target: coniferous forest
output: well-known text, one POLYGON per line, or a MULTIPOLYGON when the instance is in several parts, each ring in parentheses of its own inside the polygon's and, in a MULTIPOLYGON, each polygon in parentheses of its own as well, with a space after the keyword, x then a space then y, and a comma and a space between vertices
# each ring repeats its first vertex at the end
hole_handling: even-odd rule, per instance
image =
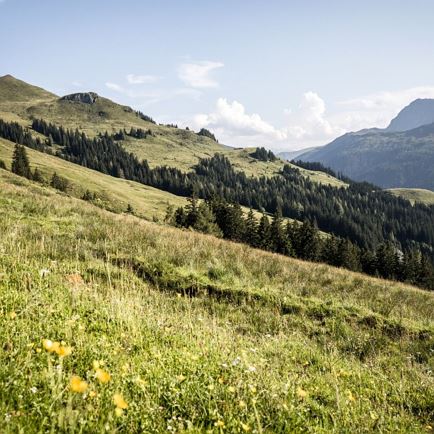
MULTIPOLYGON (((35 119, 32 124, 32 129, 46 137, 45 141, 33 138, 30 132, 17 124, 0 121, 0 136, 38 150, 53 153, 62 158, 109 175, 132 180, 183 196, 194 196, 208 201, 210 222, 215 217, 216 221, 214 229, 202 228, 196 223, 192 224, 189 219, 175 221, 178 226, 194 227, 205 232, 221 234, 226 238, 242 241, 255 246, 305 259, 316 260, 380 276, 410 281, 424 287, 432 287, 432 266, 434 259, 434 207, 421 204, 412 205, 409 201, 392 195, 371 184, 351 182, 348 187, 338 188, 313 182, 303 176, 296 167, 286 164, 280 174, 273 177, 248 177, 245 173, 235 171, 227 157, 217 154, 210 158, 200 160, 191 172, 185 173, 176 168, 166 167, 151 168, 146 161, 139 161, 136 156, 126 151, 113 135, 106 133, 95 138, 88 138, 84 133, 69 130, 35 119), (250 217, 249 225, 258 227, 258 231, 250 231, 251 240, 246 239, 246 229, 228 231, 228 225, 222 223, 221 214, 238 226, 244 224, 238 209, 235 216, 216 207, 216 199, 236 207, 241 205, 275 215, 278 223, 281 216, 305 222, 299 229, 294 225, 283 230, 275 221, 267 223, 267 216, 255 223, 250 217), (310 248, 307 239, 319 240, 318 230, 334 235, 326 241, 315 241, 310 248), (268 227, 276 233, 285 232, 286 239, 269 241, 268 227), (304 232, 315 233, 308 238, 304 232)), ((130 131, 128 135, 136 136, 137 132, 130 131)))

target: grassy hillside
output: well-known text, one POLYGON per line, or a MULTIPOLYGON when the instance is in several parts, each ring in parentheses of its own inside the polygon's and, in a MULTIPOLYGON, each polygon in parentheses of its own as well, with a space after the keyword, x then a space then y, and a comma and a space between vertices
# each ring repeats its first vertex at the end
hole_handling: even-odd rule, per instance
MULTIPOLYGON (((112 177, 101 173, 31 149, 27 149, 32 170, 37 167, 48 181, 55 171, 71 183, 71 189, 67 192, 78 198, 82 197, 86 190, 96 193, 98 198, 95 203, 104 208, 117 212, 122 212, 127 209, 127 205, 131 204, 136 215, 148 219, 158 218, 162 219, 165 215, 168 204, 178 207, 186 205, 186 199, 161 190, 132 181, 112 177)), ((12 142, 0 138, 0 155, 10 169, 14 146, 12 142)))
POLYGON ((217 432, 429 432, 434 421, 434 353, 434 294, 413 288, 328 267, 294 260, 199 234, 162 227, 130 216, 111 214, 82 201, 69 198, 0 170, 0 372, 0 432, 217 432))
POLYGON ((434 204, 434 192, 430 190, 421 189, 401 188, 396 188, 388 190, 394 194, 405 198, 409 200, 413 203, 418 202, 424 203, 430 205, 434 204))
MULTIPOLYGON (((124 147, 143 159, 147 159, 151 166, 165 165, 175 167, 187 172, 201 158, 211 157, 217 152, 224 153, 236 167, 250 175, 261 176, 274 176, 286 163, 282 159, 272 163, 262 162, 254 159, 249 155, 254 149, 234 149, 218 143, 206 137, 198 135, 192 131, 154 124, 143 120, 129 107, 120 105, 106 98, 98 97, 94 104, 88 104, 60 99, 55 95, 16 79, 10 76, 0 77, 0 118, 9 121, 15 121, 25 125, 29 125, 31 117, 41 118, 47 121, 68 128, 83 131, 90 137, 106 132, 112 133, 124 128, 128 131, 132 128, 150 129, 153 134, 145 139, 127 138, 123 143, 124 147), (16 94, 22 94, 22 102, 16 104, 16 94), (38 93, 33 89, 39 89, 38 93)), ((343 182, 320 172, 300 170, 313 181, 339 186, 345 185, 343 182)))

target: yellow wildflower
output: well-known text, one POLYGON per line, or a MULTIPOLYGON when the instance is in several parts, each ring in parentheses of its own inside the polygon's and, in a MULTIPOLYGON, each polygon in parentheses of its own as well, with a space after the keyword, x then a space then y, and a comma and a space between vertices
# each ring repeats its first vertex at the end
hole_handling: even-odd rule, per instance
POLYGON ((239 403, 239 407, 242 408, 246 408, 247 406, 248 405, 244 402, 246 401, 240 400, 239 403))
POLYGON ((14 320, 15 319, 17 315, 16 312, 13 311, 9 313, 9 315, 10 319, 14 320))
POLYGON ((71 391, 78 393, 83 393, 87 390, 88 386, 88 383, 80 378, 79 376, 73 376, 70 381, 70 385, 69 386, 71 391))
POLYGON ((220 385, 221 384, 224 384, 224 378, 223 377, 219 377, 218 381, 220 385))
POLYGON ((236 390, 234 386, 229 386, 228 389, 229 392, 234 393, 236 390))
POLYGON ((215 426, 220 428, 224 428, 225 426, 224 422, 221 420, 219 420, 214 423, 215 426))
POLYGON ((113 397, 113 401, 117 408, 121 409, 125 409, 128 408, 128 403, 126 402, 121 394, 116 393, 113 397))
POLYGON ((94 398, 98 395, 97 394, 96 392, 92 390, 92 391, 89 392, 89 396, 90 398, 94 398))
POLYGON ((181 374, 182 375, 177 376, 177 381, 180 383, 186 380, 186 376, 185 376, 181 374))
POLYGON ((249 425, 242 422, 241 421, 241 426, 244 432, 249 432, 251 429, 249 425))
POLYGON ((72 352, 72 348, 67 346, 62 346, 64 345, 60 346, 56 352, 60 357, 64 357, 69 356, 72 352))
POLYGON ((48 339, 44 339, 42 342, 44 349, 50 352, 52 351, 53 343, 52 341, 48 339))
POLYGON ((115 414, 117 417, 121 417, 123 414, 123 409, 118 407, 116 407, 115 410, 115 414))
POLYGON ((97 370, 96 368, 96 373, 95 375, 98 380, 102 383, 107 383, 111 380, 111 376, 108 372, 103 370, 103 369, 98 368, 97 370))
POLYGON ((308 392, 307 392, 301 388, 299 387, 298 387, 296 392, 298 397, 301 399, 303 399, 307 397, 308 396, 308 392))

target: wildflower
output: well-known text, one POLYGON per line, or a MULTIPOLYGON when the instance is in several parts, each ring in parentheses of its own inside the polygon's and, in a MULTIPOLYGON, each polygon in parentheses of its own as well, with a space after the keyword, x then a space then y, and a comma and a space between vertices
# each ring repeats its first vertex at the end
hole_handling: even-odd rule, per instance
POLYGON ((108 383, 111 379, 111 375, 106 371, 100 368, 97 368, 96 371, 95 375, 98 380, 102 383, 108 383))
POLYGON ((15 311, 13 311, 9 313, 9 315, 10 319, 14 320, 15 319, 17 315, 15 311))
POLYGON ((209 390, 212 391, 216 388, 215 387, 213 384, 209 384, 208 387, 209 390))
POLYGON ((36 348, 36 352, 38 353, 41 353, 41 348, 36 348))
POLYGON ((56 352, 60 357, 64 357, 69 356, 72 352, 72 348, 67 346, 62 346, 64 345, 60 346, 56 352))
POLYGON ((249 432, 251 429, 249 425, 242 422, 241 421, 241 426, 244 432, 249 432))
POLYGON ((33 394, 37 393, 37 388, 36 387, 32 387, 30 390, 33 394))
POLYGON ((223 377, 219 377, 218 381, 220 385, 221 384, 224 384, 224 378, 223 377))
POLYGON ((307 397, 308 395, 308 393, 304 390, 302 388, 298 387, 297 390, 297 396, 301 399, 303 399, 307 397))
POLYGON ((258 391, 257 390, 255 386, 250 385, 249 388, 251 393, 254 394, 258 391))
POLYGON ((93 369, 96 370, 100 368, 103 364, 102 361, 94 360, 92 363, 93 369))
POLYGON ((246 408, 247 406, 248 405, 244 402, 246 401, 240 400, 239 403, 239 407, 242 408, 246 408))
POLYGON ((115 414, 117 417, 121 417, 123 414, 123 409, 118 407, 116 407, 115 410, 115 414))
POLYGON ((69 386, 71 391, 78 393, 83 393, 87 390, 88 386, 88 383, 80 378, 79 376, 72 376, 70 382, 69 386))
POLYGON ((52 351, 53 342, 52 341, 48 339, 44 339, 42 342, 44 349, 50 352, 52 351))
POLYGON ((113 401, 117 408, 122 409, 122 410, 128 408, 128 403, 126 402, 121 394, 116 393, 113 397, 113 401))
POLYGON ((94 398, 98 395, 97 394, 96 392, 92 390, 92 391, 89 392, 89 396, 90 398, 94 398))
POLYGON ((249 366, 246 372, 256 372, 256 367, 252 366, 249 366))
POLYGON ((221 420, 219 420, 214 423, 215 426, 220 428, 224 428, 225 426, 224 422, 221 420))
POLYGON ((229 386, 228 389, 229 392, 234 393, 236 390, 234 386, 229 386))
POLYGON ((182 375, 177 376, 177 381, 180 383, 186 380, 186 376, 185 376, 181 374, 182 375))

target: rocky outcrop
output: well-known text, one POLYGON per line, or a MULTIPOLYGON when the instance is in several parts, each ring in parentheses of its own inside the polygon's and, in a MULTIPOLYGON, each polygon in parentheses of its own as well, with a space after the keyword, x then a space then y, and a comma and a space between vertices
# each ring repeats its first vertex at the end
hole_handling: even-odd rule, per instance
POLYGON ((69 101, 78 102, 86 104, 94 104, 98 98, 97 94, 93 92, 86 92, 82 93, 76 93, 64 96, 59 99, 69 101))

